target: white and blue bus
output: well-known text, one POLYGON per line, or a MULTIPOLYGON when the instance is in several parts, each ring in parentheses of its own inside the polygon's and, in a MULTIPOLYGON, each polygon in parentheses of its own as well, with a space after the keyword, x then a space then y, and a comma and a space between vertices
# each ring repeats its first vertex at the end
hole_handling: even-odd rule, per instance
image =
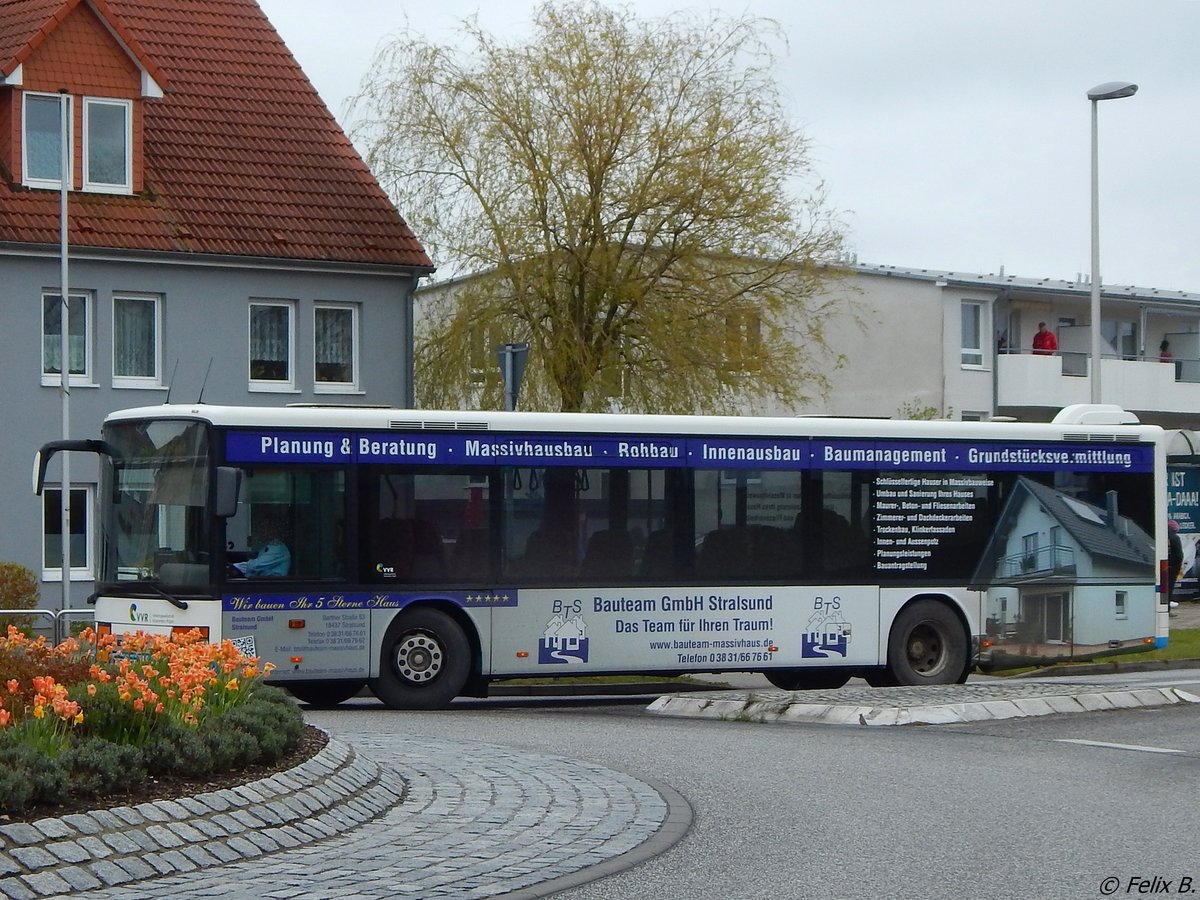
POLYGON ((383 703, 396 708, 441 708, 458 696, 486 696, 490 681, 528 677, 758 671, 782 689, 833 688, 858 675, 875 685, 957 684, 973 670, 1165 645, 1166 474, 1163 432, 1111 407, 1068 407, 1052 424, 425 411, 354 407, 261 408, 166 404, 108 415, 100 441, 51 442, 39 453, 38 484, 54 452, 84 450, 101 454, 99 578, 93 602, 100 631, 167 633, 195 628, 277 665, 271 679, 308 703, 335 704, 369 687, 383 703), (286 546, 268 571, 248 564, 270 539, 286 546))

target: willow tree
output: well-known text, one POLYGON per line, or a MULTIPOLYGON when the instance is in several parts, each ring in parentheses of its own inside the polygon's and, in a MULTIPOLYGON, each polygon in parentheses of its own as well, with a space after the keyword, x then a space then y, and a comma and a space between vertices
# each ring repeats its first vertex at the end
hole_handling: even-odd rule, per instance
POLYGON ((524 341, 532 345, 522 395, 522 408, 608 410, 616 397, 624 410, 730 412, 769 398, 789 405, 821 389, 838 357, 827 348, 822 327, 834 309, 823 287, 841 239, 810 166, 807 138, 787 120, 774 77, 776 25, 758 18, 674 16, 654 21, 594 1, 538 6, 530 37, 506 42, 465 21, 458 41, 442 47, 408 32, 382 46, 355 104, 370 164, 444 271, 456 275, 425 308, 417 344, 418 397, 423 405, 500 404, 499 368, 484 355, 495 341, 524 341))

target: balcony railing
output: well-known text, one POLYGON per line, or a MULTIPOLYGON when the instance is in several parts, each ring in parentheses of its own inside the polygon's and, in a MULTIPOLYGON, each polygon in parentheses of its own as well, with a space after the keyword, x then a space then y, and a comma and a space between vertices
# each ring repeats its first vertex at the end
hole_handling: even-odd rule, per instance
MULTIPOLYGON (((1091 399, 1090 375, 1091 363, 1090 355, 1082 352, 1060 351, 1047 355, 1024 351, 998 354, 996 362, 997 407, 1036 407, 1059 408, 1076 403, 1089 403, 1091 399)), ((1156 359, 1130 359, 1106 355, 1101 360, 1101 402, 1115 404, 1129 410, 1143 410, 1176 413, 1191 413, 1200 407, 1200 359, 1176 359, 1165 362, 1156 359)))
POLYGON ((1071 548, 1062 546, 1042 547, 1032 551, 1013 554, 1002 558, 996 576, 1001 579, 1011 579, 1069 573, 1075 570, 1074 552, 1071 548))

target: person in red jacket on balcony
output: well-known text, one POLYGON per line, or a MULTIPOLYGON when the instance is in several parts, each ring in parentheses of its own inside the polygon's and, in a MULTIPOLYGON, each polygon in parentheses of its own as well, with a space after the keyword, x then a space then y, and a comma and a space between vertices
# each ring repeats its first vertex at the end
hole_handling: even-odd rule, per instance
POLYGON ((1050 355, 1057 350, 1057 341, 1054 333, 1048 330, 1045 322, 1040 322, 1032 344, 1034 353, 1040 355, 1050 355))

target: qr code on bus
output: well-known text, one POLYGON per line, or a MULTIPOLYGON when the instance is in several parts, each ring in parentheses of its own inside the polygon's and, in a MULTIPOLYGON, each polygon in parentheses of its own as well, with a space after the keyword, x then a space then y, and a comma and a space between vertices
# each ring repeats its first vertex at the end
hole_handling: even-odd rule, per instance
POLYGON ((256 656, 255 639, 253 635, 230 638, 230 641, 234 646, 243 656, 250 657, 256 656))

